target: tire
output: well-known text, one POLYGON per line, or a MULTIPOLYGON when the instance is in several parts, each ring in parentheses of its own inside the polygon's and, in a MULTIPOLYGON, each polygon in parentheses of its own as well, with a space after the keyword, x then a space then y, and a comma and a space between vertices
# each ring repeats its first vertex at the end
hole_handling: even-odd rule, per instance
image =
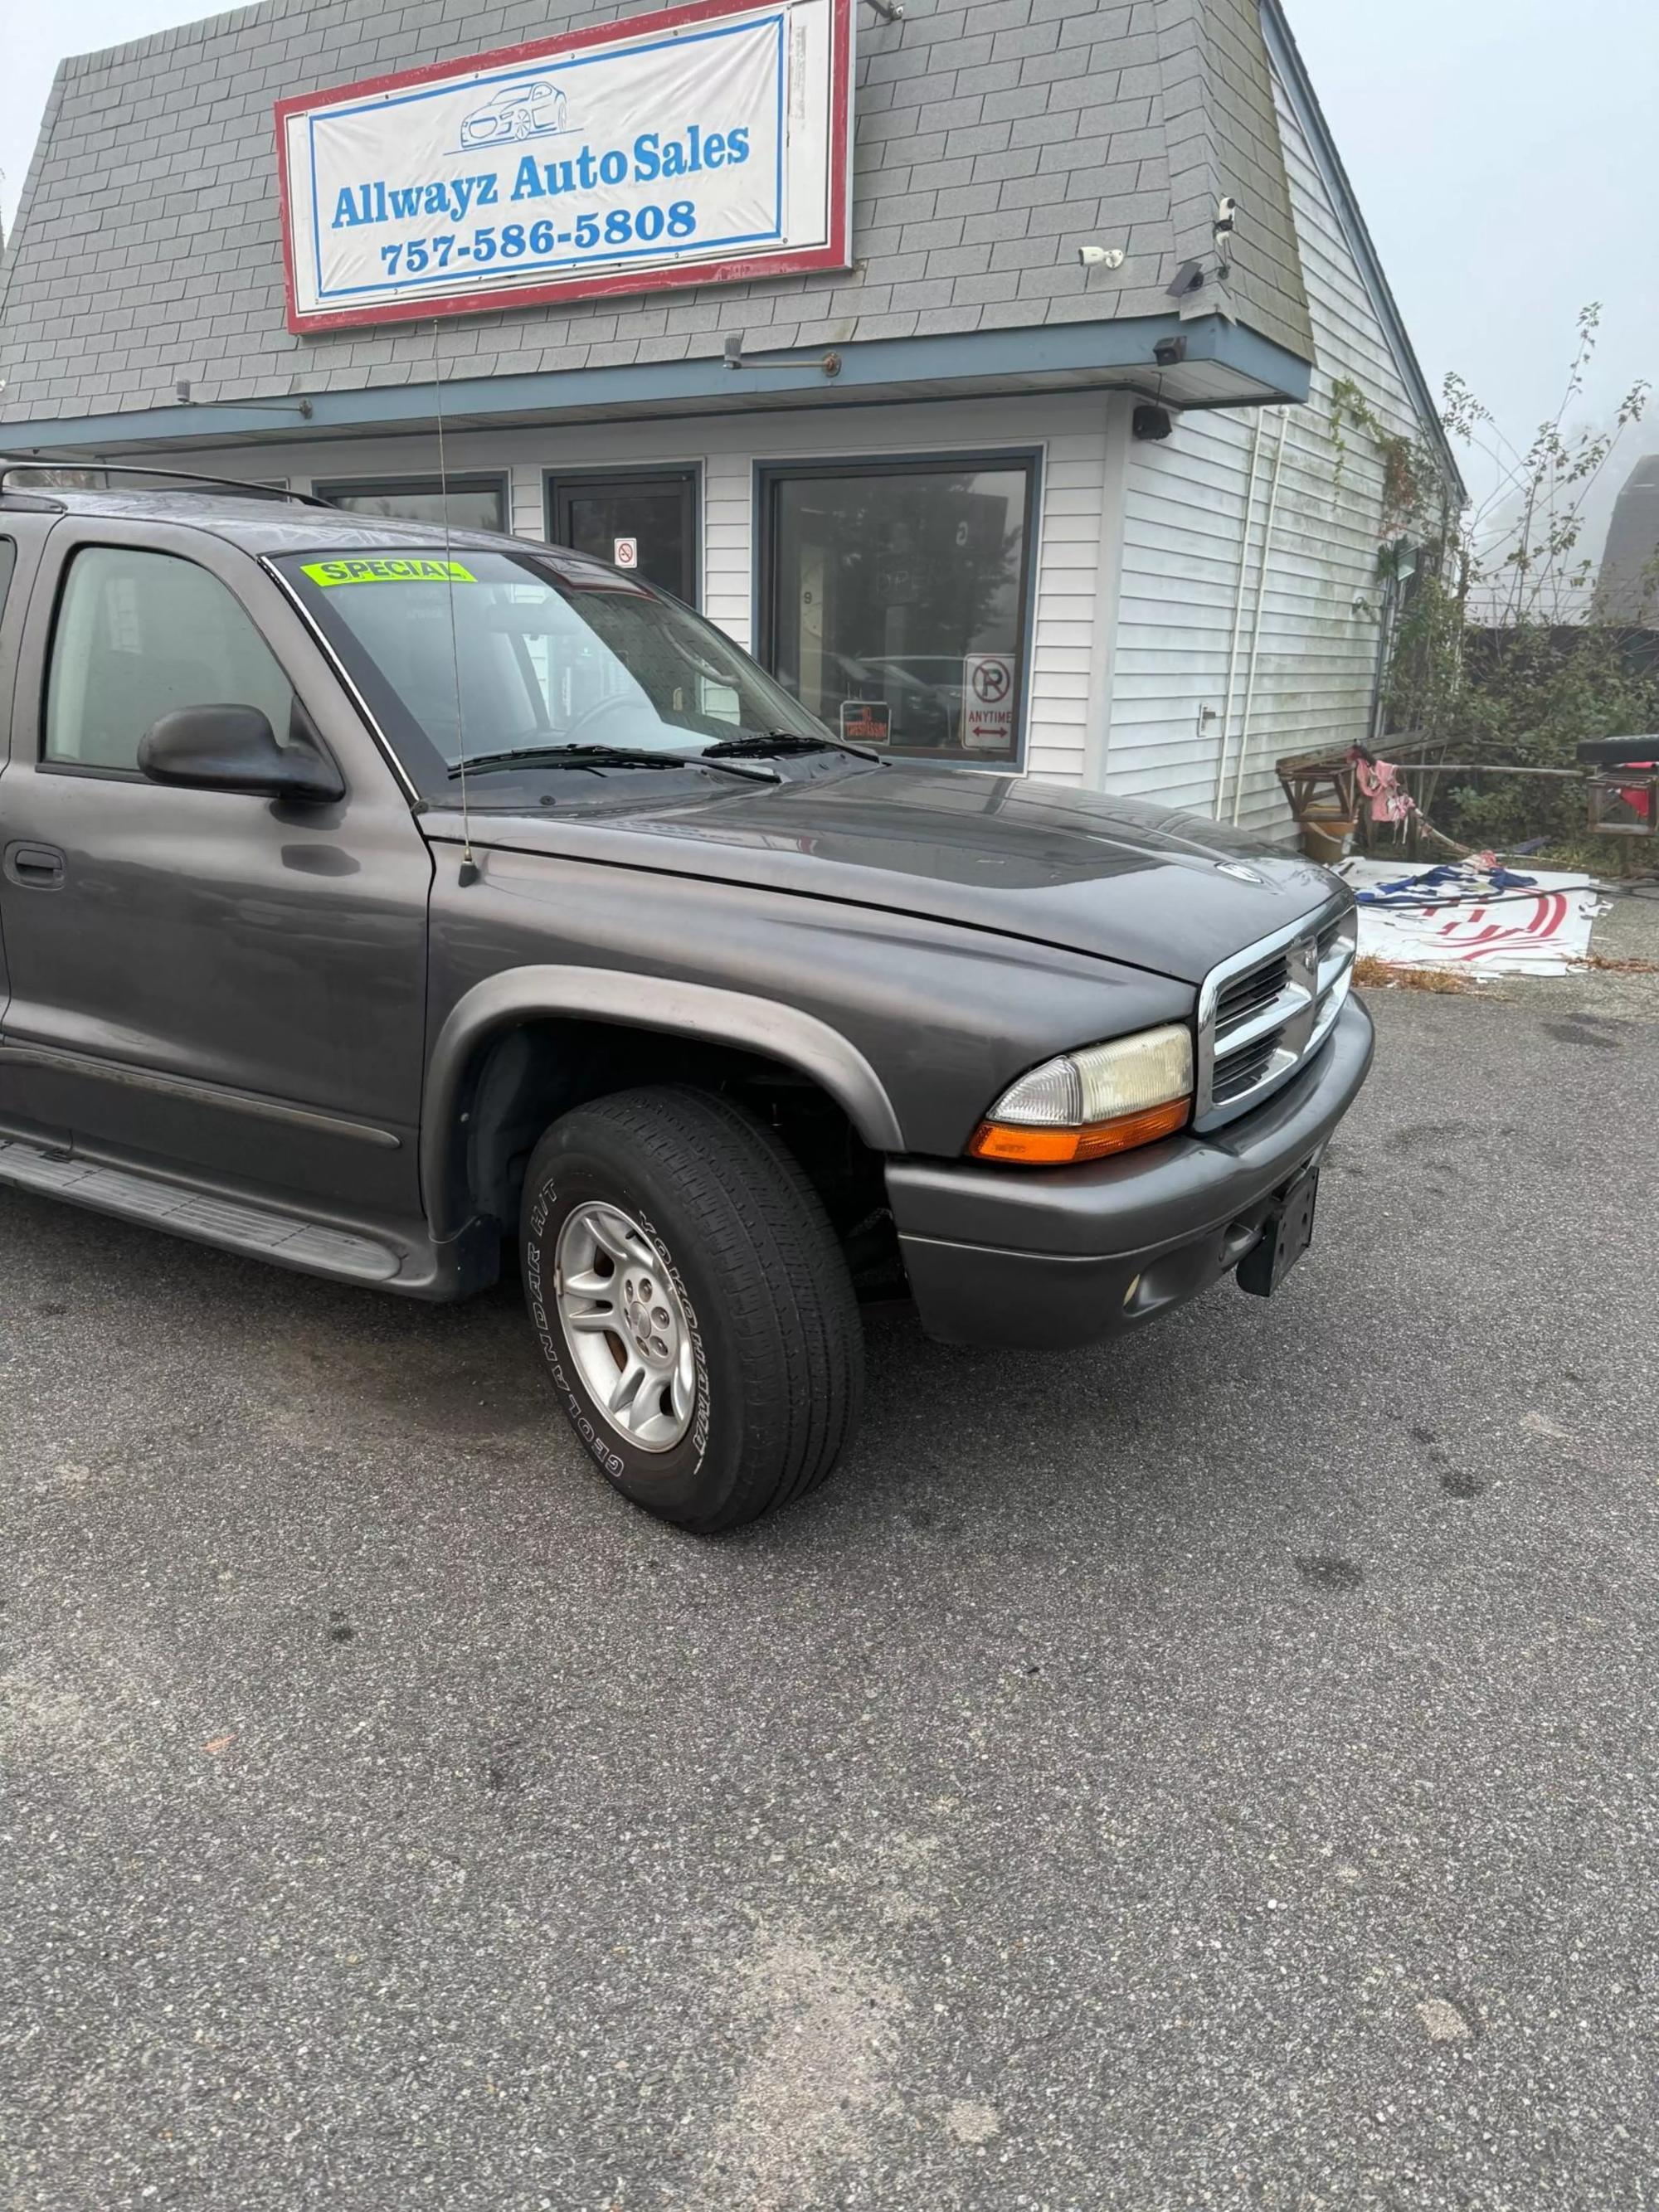
POLYGON ((521 1256, 527 1304, 556 1391, 581 1441, 611 1484, 641 1509, 696 1534, 713 1534, 755 1520, 804 1495, 828 1476, 856 1425, 862 1393, 863 1340, 851 1279, 820 1200, 798 1164, 773 1134, 744 1111, 711 1093, 667 1086, 623 1092, 573 1110, 546 1131, 529 1163, 521 1215, 521 1256), (637 1366, 666 1351, 667 1380, 653 1366, 617 1414, 599 1402, 637 1366))

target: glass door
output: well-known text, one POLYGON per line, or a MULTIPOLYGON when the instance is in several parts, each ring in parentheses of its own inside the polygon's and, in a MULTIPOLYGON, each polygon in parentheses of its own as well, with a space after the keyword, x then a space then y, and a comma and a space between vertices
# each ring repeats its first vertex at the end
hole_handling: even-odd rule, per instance
POLYGON ((698 599, 697 528, 697 479, 695 469, 653 472, 619 471, 583 475, 558 474, 547 481, 550 542, 577 550, 635 572, 693 608, 698 599))

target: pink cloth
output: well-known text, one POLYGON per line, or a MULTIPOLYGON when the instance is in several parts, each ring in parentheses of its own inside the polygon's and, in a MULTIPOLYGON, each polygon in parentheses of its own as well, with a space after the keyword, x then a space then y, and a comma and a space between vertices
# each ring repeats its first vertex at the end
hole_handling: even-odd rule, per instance
POLYGON ((1379 759, 1373 763, 1356 756, 1354 762, 1360 793, 1369 800, 1371 822, 1401 823, 1414 811, 1414 803, 1407 791, 1400 784, 1398 765, 1379 759))

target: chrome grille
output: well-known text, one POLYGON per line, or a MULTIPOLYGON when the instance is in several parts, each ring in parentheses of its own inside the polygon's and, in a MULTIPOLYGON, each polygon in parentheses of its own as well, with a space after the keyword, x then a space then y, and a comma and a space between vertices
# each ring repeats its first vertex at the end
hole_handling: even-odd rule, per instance
POLYGON ((1337 908, 1307 917, 1223 963, 1206 977, 1200 995, 1194 1127, 1200 1131, 1218 1127, 1249 1110, 1291 1079, 1329 1032, 1350 990, 1356 928, 1355 910, 1351 899, 1337 908))
POLYGON ((1218 1106, 1250 1094, 1267 1075, 1282 1032, 1275 1030, 1265 1041, 1220 1063, 1212 1087, 1212 1102, 1218 1106))
POLYGON ((1289 977, 1288 960, 1279 954, 1224 983, 1217 999, 1216 1030, 1218 1040, 1225 1038, 1279 997, 1289 977))

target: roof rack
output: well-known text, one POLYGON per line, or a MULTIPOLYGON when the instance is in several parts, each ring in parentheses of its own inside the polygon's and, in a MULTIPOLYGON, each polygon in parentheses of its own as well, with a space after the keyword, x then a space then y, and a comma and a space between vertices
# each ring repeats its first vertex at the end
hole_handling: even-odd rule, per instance
POLYGON ((19 471, 75 480, 71 482, 17 487, 20 490, 114 489, 107 480, 112 476, 133 476, 160 481, 163 488, 208 493, 230 491, 245 496, 301 504, 312 507, 326 507, 331 503, 313 495, 260 483, 222 478, 205 474, 120 462, 56 461, 0 453, 0 495, 12 488, 12 478, 19 471), (95 487, 82 480, 96 476, 106 479, 101 487, 95 487))

